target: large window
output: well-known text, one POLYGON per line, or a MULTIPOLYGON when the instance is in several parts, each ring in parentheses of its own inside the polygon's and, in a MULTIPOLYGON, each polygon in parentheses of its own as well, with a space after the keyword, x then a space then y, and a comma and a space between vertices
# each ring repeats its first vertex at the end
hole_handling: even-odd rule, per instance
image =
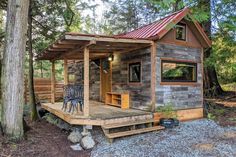
POLYGON ((162 60, 161 66, 162 70, 162 82, 196 82, 197 80, 197 63, 193 63, 177 61, 172 61, 162 60))
POLYGON ((176 27, 176 38, 177 40, 181 40, 186 41, 186 25, 184 24, 177 24, 176 27))
POLYGON ((129 66, 129 82, 137 82, 135 83, 141 82, 141 63, 139 62, 135 62, 137 63, 130 63, 129 66))

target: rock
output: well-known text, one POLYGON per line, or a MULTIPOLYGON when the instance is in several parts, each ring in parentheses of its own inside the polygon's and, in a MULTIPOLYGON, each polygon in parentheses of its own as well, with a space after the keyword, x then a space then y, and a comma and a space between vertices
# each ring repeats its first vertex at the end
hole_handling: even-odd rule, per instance
POLYGON ((44 119, 50 123, 55 125, 56 124, 58 123, 58 118, 52 114, 50 113, 46 113, 44 117, 42 118, 44 119))
POLYGON ((60 119, 59 118, 57 125, 56 123, 57 127, 59 127, 61 129, 68 131, 71 129, 71 125, 64 121, 60 119))
POLYGON ((88 131, 85 132, 84 130, 82 133, 81 131, 81 135, 84 137, 87 136, 91 136, 91 133, 88 131))
POLYGON ((78 144, 69 146, 75 151, 80 151, 84 149, 80 146, 79 142, 78 144))
POLYGON ((73 143, 79 143, 81 141, 82 137, 81 133, 77 131, 72 131, 68 137, 68 140, 72 142, 73 143))
POLYGON ((81 142, 81 146, 85 149, 90 149, 94 147, 95 146, 95 142, 92 137, 93 136, 86 136, 82 138, 81 142))
MULTIPOLYGON (((72 131, 77 131, 82 132, 83 130, 84 129, 80 126, 73 126, 69 129, 72 131)), ((82 134, 82 133, 81 132, 81 134, 82 134)))

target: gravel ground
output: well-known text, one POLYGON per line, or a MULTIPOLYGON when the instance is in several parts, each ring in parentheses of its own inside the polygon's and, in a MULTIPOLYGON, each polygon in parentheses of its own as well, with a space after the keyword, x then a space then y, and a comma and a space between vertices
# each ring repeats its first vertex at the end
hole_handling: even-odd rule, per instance
POLYGON ((123 138, 115 139, 113 143, 111 144, 107 141, 102 132, 101 129, 94 129, 93 136, 96 141, 97 141, 97 145, 93 149, 91 153, 91 157, 236 157, 236 127, 222 127, 217 124, 213 121, 205 119, 188 122, 183 122, 180 126, 173 129, 167 129, 163 131, 154 132, 132 136, 123 138))

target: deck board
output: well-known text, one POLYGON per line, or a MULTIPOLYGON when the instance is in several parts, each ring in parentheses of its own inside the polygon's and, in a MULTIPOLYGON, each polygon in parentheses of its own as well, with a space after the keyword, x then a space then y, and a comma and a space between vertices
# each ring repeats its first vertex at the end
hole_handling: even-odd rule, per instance
POLYGON ((88 118, 84 117, 82 112, 79 112, 75 114, 71 114, 62 110, 61 111, 62 106, 62 102, 58 102, 54 104, 48 103, 43 103, 42 106, 45 109, 71 124, 92 125, 101 125, 106 124, 106 122, 112 123, 112 119, 115 122, 120 122, 119 120, 127 118, 132 119, 133 117, 144 116, 150 116, 152 113, 144 111, 134 109, 130 109, 126 110, 120 108, 107 105, 103 103, 94 101, 90 101, 90 117, 88 118))

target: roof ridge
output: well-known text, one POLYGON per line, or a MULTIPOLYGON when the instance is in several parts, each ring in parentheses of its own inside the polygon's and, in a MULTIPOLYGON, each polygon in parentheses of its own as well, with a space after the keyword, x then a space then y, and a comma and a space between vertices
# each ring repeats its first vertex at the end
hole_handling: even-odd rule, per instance
POLYGON ((145 24, 141 26, 136 29, 130 30, 132 31, 121 33, 113 36, 120 36, 125 35, 132 32, 143 28, 144 27, 151 25, 155 23, 159 22, 164 19, 174 15, 175 14, 177 14, 185 10, 185 9, 189 9, 189 7, 185 7, 182 9, 177 11, 163 17, 148 24, 145 24))

